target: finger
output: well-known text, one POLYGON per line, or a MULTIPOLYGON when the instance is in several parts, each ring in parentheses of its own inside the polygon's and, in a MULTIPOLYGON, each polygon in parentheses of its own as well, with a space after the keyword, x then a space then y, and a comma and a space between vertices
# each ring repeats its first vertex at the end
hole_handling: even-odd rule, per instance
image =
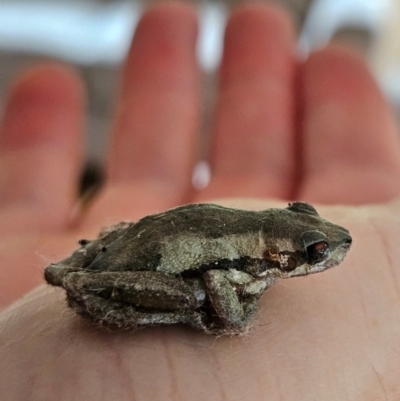
POLYGON ((197 32, 197 21, 195 13, 189 6, 177 3, 159 4, 145 13, 138 26, 123 74, 122 88, 116 116, 116 120, 109 157, 108 186, 90 213, 89 220, 96 220, 106 215, 116 219, 132 217, 173 206, 180 202, 189 184, 195 153, 196 136, 199 122, 199 73, 196 61, 195 48, 197 32))
POLYGON ((198 69, 196 64, 195 47, 197 32, 197 24, 196 17, 192 9, 182 4, 162 4, 148 11, 139 24, 124 71, 121 97, 113 139, 110 158, 110 180, 115 181, 138 179, 153 179, 170 181, 174 185, 182 186, 186 184, 193 161, 193 151, 199 115, 199 92, 198 69))
POLYGON ((364 203, 384 201, 400 194, 400 145, 395 121, 390 109, 361 58, 339 47, 331 47, 314 54, 307 60, 303 68, 304 135, 303 152, 304 161, 303 183, 297 198, 318 202, 364 203))
POLYGON ((224 53, 220 73, 220 82, 214 123, 211 156, 213 179, 209 187, 201 194, 201 198, 231 195, 290 197, 295 159, 294 154, 294 139, 292 135, 293 114, 292 91, 293 53, 294 37, 291 23, 283 12, 276 8, 260 4, 242 6, 231 16, 226 29, 224 53))
POLYGON ((38 229, 46 229, 59 227, 66 223, 68 214, 77 192, 77 175, 82 163, 81 150, 81 139, 83 124, 83 115, 84 95, 81 81, 73 70, 59 65, 46 65, 32 69, 19 78, 10 90, 0 128, 0 199, 1 225, 13 230, 33 228, 38 229))

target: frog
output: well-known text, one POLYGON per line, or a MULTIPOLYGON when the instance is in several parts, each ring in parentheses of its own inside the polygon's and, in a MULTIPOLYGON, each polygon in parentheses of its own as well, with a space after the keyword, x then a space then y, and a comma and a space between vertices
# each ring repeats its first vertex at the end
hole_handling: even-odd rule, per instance
POLYGON ((236 209, 209 203, 186 204, 160 213, 148 215, 135 222, 124 222, 102 229, 96 239, 79 241, 79 248, 64 260, 49 265, 44 271, 45 280, 51 285, 61 287, 65 290, 68 304, 76 313, 97 325, 120 329, 137 329, 152 326, 184 324, 213 335, 244 335, 254 326, 260 298, 277 280, 309 275, 327 270, 341 263, 351 247, 352 237, 347 229, 323 219, 312 205, 304 202, 292 202, 285 208, 274 208, 258 211, 236 209))

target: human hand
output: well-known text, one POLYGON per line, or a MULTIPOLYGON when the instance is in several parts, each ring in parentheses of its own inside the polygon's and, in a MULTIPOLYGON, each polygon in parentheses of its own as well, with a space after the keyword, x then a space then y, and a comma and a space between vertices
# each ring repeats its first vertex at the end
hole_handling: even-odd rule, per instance
MULTIPOLYGON (((107 185, 82 222, 79 231, 94 234, 98 228, 115 220, 133 219, 186 202, 241 196, 283 200, 300 199, 314 203, 353 203, 360 207, 317 207, 321 215, 349 229, 354 239, 353 251, 342 265, 323 274, 278 283, 262 297, 259 325, 247 338, 212 338, 184 327, 167 327, 143 330, 134 334, 109 332, 89 327, 65 307, 64 293, 41 287, 6 310, 0 318, 0 387, 8 400, 45 399, 205 399, 251 399, 318 400, 396 398, 400 365, 398 355, 400 294, 397 264, 400 205, 360 206, 390 200, 400 193, 400 151, 394 119, 361 60, 346 50, 331 47, 315 54, 299 65, 293 57, 294 40, 291 26, 281 13, 263 5, 248 5, 232 14, 227 30, 220 85, 214 119, 211 161, 214 175, 210 186, 199 194, 189 189, 200 117, 198 73, 194 53, 196 22, 192 11, 185 6, 165 3, 148 12, 141 22, 125 69, 107 165, 107 185)), ((67 229, 67 218, 74 200, 76 175, 81 162, 79 147, 83 114, 82 86, 70 70, 51 66, 34 70, 18 82, 10 96, 1 132, 2 194, 2 212, 1 289, 4 303, 11 301, 38 280, 46 263, 37 254, 58 260, 73 249, 80 234, 67 229)), ((267 208, 272 201, 224 199, 225 204, 244 208, 267 208)))

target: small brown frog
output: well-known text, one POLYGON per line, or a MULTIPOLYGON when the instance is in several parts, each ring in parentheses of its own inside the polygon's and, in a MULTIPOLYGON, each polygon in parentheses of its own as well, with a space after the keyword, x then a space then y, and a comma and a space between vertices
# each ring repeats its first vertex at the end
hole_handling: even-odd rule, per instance
POLYGON ((262 211, 250 211, 233 209, 211 204, 190 204, 145 217, 134 223, 121 223, 102 230, 96 240, 80 240, 81 247, 69 257, 60 262, 52 264, 45 269, 45 278, 49 284, 62 287, 66 290, 68 303, 79 314, 99 324, 124 328, 136 328, 166 324, 185 323, 215 335, 235 335, 247 333, 257 311, 258 301, 265 290, 274 284, 276 279, 302 276, 323 271, 340 263, 349 249, 352 241, 348 230, 324 220, 311 205, 301 202, 294 202, 284 209, 269 209, 262 211))

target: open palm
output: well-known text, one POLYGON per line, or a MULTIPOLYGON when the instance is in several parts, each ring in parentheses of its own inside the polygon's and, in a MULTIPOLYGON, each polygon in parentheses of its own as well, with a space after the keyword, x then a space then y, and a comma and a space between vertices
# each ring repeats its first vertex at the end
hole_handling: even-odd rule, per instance
POLYGON ((365 206, 395 198, 400 193, 400 146, 394 118, 361 59, 346 50, 332 47, 319 51, 303 62, 295 61, 293 28, 282 11, 263 5, 247 5, 233 12, 228 23, 213 123, 210 155, 213 172, 211 185, 199 193, 191 189, 190 179, 201 121, 199 73, 195 60, 196 18, 192 9, 177 3, 160 5, 147 12, 140 22, 124 71, 107 162, 107 184, 77 227, 71 229, 68 218, 76 196, 76 181, 81 162, 84 95, 80 80, 66 66, 46 65, 28 72, 14 85, 7 103, 0 134, 0 236, 0 301, 4 307, 41 282, 43 266, 72 252, 80 235, 93 235, 102 225, 138 217, 183 203, 221 199, 221 203, 244 208, 264 208, 296 198, 316 204, 352 204, 352 207, 317 207, 321 215, 349 229, 355 241, 351 254, 341 266, 321 275, 281 282, 263 296, 258 326, 247 338, 213 338, 184 327, 153 328, 134 333, 113 333, 89 327, 66 308, 62 292, 42 286, 9 307, 0 317, 0 387, 7 400, 47 399, 186 400, 313 400, 354 400, 397 399, 400 395, 398 380, 400 372, 400 276, 399 261, 400 203, 365 206))

